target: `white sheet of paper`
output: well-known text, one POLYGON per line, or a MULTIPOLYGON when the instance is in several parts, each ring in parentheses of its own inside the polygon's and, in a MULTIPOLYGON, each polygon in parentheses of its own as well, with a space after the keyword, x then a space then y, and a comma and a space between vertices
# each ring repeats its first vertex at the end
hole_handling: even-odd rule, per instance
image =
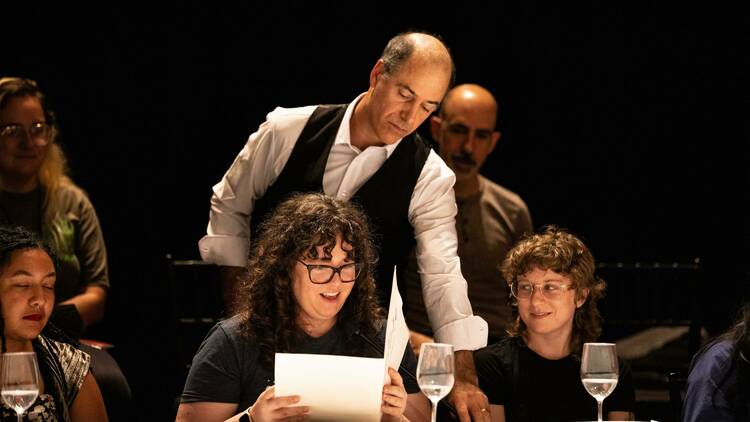
POLYGON ((385 369, 385 384, 390 384, 390 378, 387 369, 389 367, 398 371, 401 363, 406 346, 409 340, 409 331, 404 318, 403 309, 403 302, 398 289, 395 267, 392 282, 392 288, 386 328, 384 352, 384 357, 386 365, 385 369))
POLYGON ((349 421, 378 422, 381 416, 381 401, 383 384, 390 384, 387 367, 398 370, 409 339, 409 333, 403 313, 403 303, 397 284, 396 273, 394 269, 386 329, 383 359, 346 356, 280 353, 275 353, 275 396, 299 395, 301 399, 299 405, 311 406, 308 421, 349 421))
POLYGON ((299 395, 301 400, 298 405, 310 406, 308 421, 349 421, 378 422, 381 416, 382 378, 384 359, 328 355, 276 353, 275 358, 275 396, 299 395))

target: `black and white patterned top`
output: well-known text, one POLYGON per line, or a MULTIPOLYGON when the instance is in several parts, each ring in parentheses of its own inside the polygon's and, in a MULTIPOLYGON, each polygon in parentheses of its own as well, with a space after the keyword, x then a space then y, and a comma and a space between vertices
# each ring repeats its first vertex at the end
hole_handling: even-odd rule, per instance
MULTIPOLYGON (((86 353, 67 343, 57 342, 40 335, 37 339, 40 347, 57 357, 62 369, 64 381, 64 398, 68 408, 71 406, 89 370, 90 364, 90 356, 86 353)), ((24 416, 23 421, 40 422, 57 421, 57 406, 52 395, 45 393, 40 394, 24 416)), ((16 412, 3 402, 0 406, 0 422, 17 422, 16 412)), ((44 370, 40 364, 40 371, 44 370)), ((48 390, 50 386, 45 386, 48 390)))

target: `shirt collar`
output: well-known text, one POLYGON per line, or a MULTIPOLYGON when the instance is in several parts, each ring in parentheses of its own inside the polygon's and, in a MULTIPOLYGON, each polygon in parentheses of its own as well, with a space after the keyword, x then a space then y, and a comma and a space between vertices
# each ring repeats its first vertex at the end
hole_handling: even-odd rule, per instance
MULTIPOLYGON (((334 145, 342 144, 346 145, 358 154, 363 152, 351 144, 350 123, 351 116, 356 105, 366 93, 363 93, 359 95, 348 105, 337 133, 334 141, 334 145)), ((386 157, 389 157, 400 143, 403 137, 392 144, 379 147, 368 147, 371 148, 383 148, 386 152, 386 157)))

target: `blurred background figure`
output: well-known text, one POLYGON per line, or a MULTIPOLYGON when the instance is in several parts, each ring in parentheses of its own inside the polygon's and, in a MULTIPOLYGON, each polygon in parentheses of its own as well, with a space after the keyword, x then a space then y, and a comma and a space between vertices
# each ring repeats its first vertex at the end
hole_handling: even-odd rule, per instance
MULTIPOLYGON (((65 156, 58 142, 58 128, 54 113, 48 107, 44 95, 33 80, 13 77, 0 78, 0 224, 22 226, 44 238, 51 246, 60 261, 55 288, 56 303, 50 317, 51 321, 73 339, 80 339, 86 328, 103 319, 109 286, 106 247, 96 212, 87 195, 69 177, 65 156)), ((123 414, 131 395, 128 383, 114 359, 105 351, 83 345, 84 350, 92 356, 92 371, 98 382, 112 415, 123 414), (115 407, 123 412, 114 412, 115 407)))
MULTIPOLYGON (((450 90, 443 102, 438 116, 431 117, 430 126, 432 137, 438 145, 440 156, 457 176, 454 188, 458 210, 456 217, 456 227, 461 271, 468 284, 468 295, 474 313, 486 320, 489 326, 489 343, 493 343, 503 337, 512 317, 508 300, 509 292, 499 268, 509 249, 526 233, 533 232, 531 217, 525 202, 516 194, 482 176, 479 171, 488 156, 495 148, 501 136, 496 128, 498 105, 494 97, 487 89, 475 84, 463 84, 450 90)), ((432 332, 422 295, 410 294, 405 299, 405 315, 412 334, 412 345, 416 354, 422 342, 431 341, 432 332)), ((421 289, 418 262, 412 250, 407 269, 401 274, 406 280, 407 290, 418 293, 421 289)))
POLYGON ((694 356, 687 382, 687 391, 683 408, 683 422, 710 421, 725 422, 750 420, 750 301, 741 308, 736 324, 727 332, 708 344, 694 356))
MULTIPOLYGON (((19 227, 11 228, 0 225, 0 333, 2 344, 2 353, 35 352, 41 375, 39 394, 24 416, 27 421, 107 421, 107 416, 100 391, 90 371, 90 356, 75 347, 68 336, 49 323, 55 300, 55 290, 59 268, 53 260, 51 248, 26 229, 19 227)), ((6 406, 4 399, 0 404, 0 421, 16 420, 15 411, 6 406)))

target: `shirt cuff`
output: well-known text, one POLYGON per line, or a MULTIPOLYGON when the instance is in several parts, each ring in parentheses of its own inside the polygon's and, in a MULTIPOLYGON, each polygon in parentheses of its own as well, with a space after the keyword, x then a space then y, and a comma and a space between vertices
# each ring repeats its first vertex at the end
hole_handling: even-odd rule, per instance
POLYGON ((204 261, 215 264, 225 266, 246 267, 249 249, 248 245, 249 241, 247 238, 223 235, 205 235, 198 243, 201 257, 204 261))
POLYGON ((455 351, 468 350, 476 350, 487 346, 488 330, 488 325, 486 321, 478 316, 474 315, 458 320, 454 321, 441 327, 435 331, 434 339, 438 342, 452 344, 455 351))

